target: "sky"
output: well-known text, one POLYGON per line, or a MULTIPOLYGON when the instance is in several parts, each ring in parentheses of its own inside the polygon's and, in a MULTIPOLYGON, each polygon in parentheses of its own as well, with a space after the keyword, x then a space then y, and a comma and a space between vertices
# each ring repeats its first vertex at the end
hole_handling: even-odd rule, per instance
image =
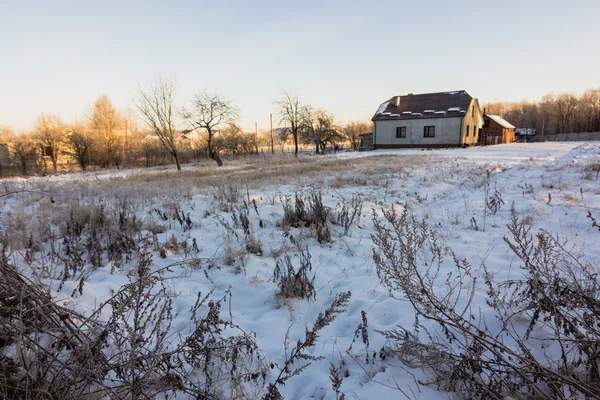
POLYGON ((132 100, 138 87, 158 74, 176 76, 181 88, 177 99, 179 106, 189 102, 194 92, 201 90, 217 93, 232 101, 240 111, 240 123, 245 130, 269 129, 269 113, 278 113, 274 103, 283 89, 298 93, 302 102, 332 112, 340 123, 371 118, 381 103, 395 95, 466 89, 482 103, 492 101, 537 100, 550 91, 581 93, 587 89, 600 87, 600 0, 498 0, 494 2, 464 0, 380 1, 261 1, 43 0, 0 0, 0 124, 18 131, 31 129, 39 112, 59 115, 67 121, 84 118, 99 95, 107 94, 117 108, 134 108, 132 100))

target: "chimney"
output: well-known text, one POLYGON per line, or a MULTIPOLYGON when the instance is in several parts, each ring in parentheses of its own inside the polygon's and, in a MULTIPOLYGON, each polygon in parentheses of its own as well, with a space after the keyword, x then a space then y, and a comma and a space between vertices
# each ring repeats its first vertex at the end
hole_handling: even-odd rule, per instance
POLYGON ((400 96, 396 96, 395 99, 395 106, 398 107, 400 106, 400 96))

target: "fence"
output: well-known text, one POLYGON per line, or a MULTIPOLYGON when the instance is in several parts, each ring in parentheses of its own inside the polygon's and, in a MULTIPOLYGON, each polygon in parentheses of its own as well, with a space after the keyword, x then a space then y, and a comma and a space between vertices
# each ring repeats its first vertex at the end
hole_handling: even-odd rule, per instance
POLYGON ((528 142, 533 142, 556 141, 589 141, 600 140, 600 132, 581 132, 579 133, 567 133, 544 135, 538 135, 526 138, 528 142))

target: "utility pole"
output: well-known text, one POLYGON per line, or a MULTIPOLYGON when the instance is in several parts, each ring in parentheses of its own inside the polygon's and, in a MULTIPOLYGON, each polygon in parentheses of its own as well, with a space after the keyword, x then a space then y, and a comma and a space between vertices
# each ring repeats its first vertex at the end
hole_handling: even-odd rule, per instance
POLYGON ((259 154, 258 141, 258 137, 257 122, 255 122, 255 142, 256 152, 257 156, 259 154))
POLYGON ((272 117, 272 112, 270 115, 270 126, 271 142, 271 146, 272 154, 274 154, 274 141, 273 134, 272 117))

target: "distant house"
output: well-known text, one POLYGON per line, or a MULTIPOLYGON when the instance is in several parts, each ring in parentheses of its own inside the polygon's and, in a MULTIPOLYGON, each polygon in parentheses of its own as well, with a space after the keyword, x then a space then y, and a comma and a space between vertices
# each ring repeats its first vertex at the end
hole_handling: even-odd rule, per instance
POLYGON ((515 141, 521 142, 525 142, 529 140, 536 135, 536 129, 534 128, 516 128, 515 131, 515 141))
POLYGON ((421 147, 425 148, 458 147, 477 144, 479 140, 479 130, 483 123, 481 110, 477 99, 464 90, 459 91, 419 94, 411 94, 400 96, 395 96, 381 104, 372 119, 374 123, 373 144, 375 149, 388 148, 402 148, 421 147))
POLYGON ((511 143, 515 142, 515 127, 507 121, 496 115, 484 114, 483 118, 484 122, 482 130, 481 144, 485 145, 489 145, 511 143))

